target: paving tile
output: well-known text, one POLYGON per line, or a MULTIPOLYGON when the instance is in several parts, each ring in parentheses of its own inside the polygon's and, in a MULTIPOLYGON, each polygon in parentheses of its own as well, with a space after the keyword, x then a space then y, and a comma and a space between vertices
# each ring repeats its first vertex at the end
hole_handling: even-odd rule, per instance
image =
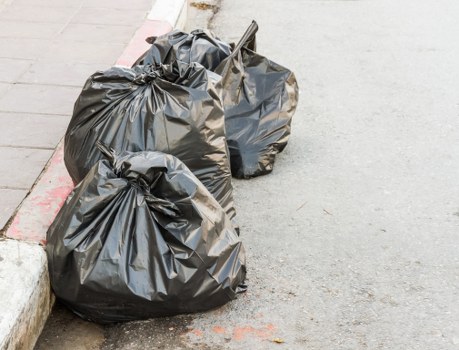
POLYGON ((5 58, 35 59, 36 59, 49 49, 51 42, 49 39, 38 39, 24 38, 20 39, 16 38, 0 38, 0 57, 5 58))
POLYGON ((11 113, 0 113, 0 147, 4 146, 27 147, 34 147, 54 149, 66 131, 70 116, 60 116, 33 114, 11 113))
POLYGON ((76 12, 78 11, 78 8, 72 7, 50 7, 23 5, 17 5, 15 1, 14 3, 4 9, 0 13, 0 20, 5 21, 18 21, 56 23, 68 23, 76 12))
POLYGON ((49 47, 47 51, 42 53, 40 59, 50 62, 61 62, 84 63, 96 63, 112 65, 121 54, 125 46, 124 44, 105 44, 97 43, 79 42, 64 40, 56 41, 49 47))
POLYGON ((30 189, 43 169, 52 154, 54 150, 31 149, 23 148, 0 147, 0 188, 9 187, 16 189, 30 189))
POLYGON ((0 83, 0 100, 1 98, 5 93, 6 95, 6 93, 9 88, 11 88, 11 85, 7 83, 0 83))
POLYGON ((16 84, 0 98, 0 112, 25 112, 43 114, 48 114, 71 115, 73 109, 73 105, 81 89, 74 87, 67 87, 48 85, 38 85, 16 84))
MULTIPOLYGON (((62 7, 79 8, 83 2, 83 0, 40 0, 39 5, 43 7, 62 7)), ((27 6, 31 4, 31 0, 14 0, 14 4, 16 5, 23 6, 27 6)), ((95 3, 99 0, 94 0, 95 3)))
POLYGON ((63 30, 64 24, 58 23, 43 23, 20 21, 0 21, 0 37, 13 38, 19 39, 26 38, 46 38, 50 39, 57 35, 62 28, 63 30))
MULTIPOLYGON (((145 10, 150 10, 152 5, 152 0, 133 0, 129 1, 123 0, 84 0, 82 6, 82 7, 95 8, 100 8, 104 7, 106 8, 127 9, 132 10, 136 9, 145 10)), ((22 1, 28 1, 24 0, 22 1)))
POLYGON ((76 63, 51 63, 44 61, 40 61, 33 64, 26 73, 22 75, 18 81, 20 82, 40 84, 50 84, 68 86, 83 86, 88 77, 97 71, 108 69, 110 65, 98 64, 76 63))
POLYGON ((28 193, 28 190, 3 189, 0 189, 0 230, 2 230, 7 222, 15 211, 16 209, 28 193))
POLYGON ((33 64, 33 60, 14 59, 4 58, 0 58, 0 82, 16 82, 19 77, 33 64))
POLYGON ((59 39, 80 42, 105 43, 126 44, 128 43, 138 27, 134 26, 118 26, 112 25, 90 24, 69 24, 58 38, 59 39))
POLYGON ((81 8, 76 15, 72 19, 71 23, 97 24, 118 25, 136 25, 141 23, 141 21, 145 19, 148 13, 148 9, 142 10, 132 10, 112 8, 81 8))

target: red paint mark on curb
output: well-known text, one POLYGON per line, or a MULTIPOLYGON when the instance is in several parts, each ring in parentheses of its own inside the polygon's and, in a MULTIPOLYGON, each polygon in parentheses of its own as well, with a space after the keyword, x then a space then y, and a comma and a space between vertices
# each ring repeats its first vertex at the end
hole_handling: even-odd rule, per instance
POLYGON ((46 240, 46 231, 53 221, 55 217, 73 188, 73 184, 67 172, 63 163, 63 147, 60 143, 48 163, 49 165, 33 189, 32 193, 25 199, 21 206, 12 223, 6 232, 7 237, 15 239, 45 244, 46 240))
POLYGON ((169 23, 162 21, 146 20, 142 26, 137 30, 130 42, 116 62, 117 65, 127 66, 131 66, 151 45, 146 43, 145 39, 152 36, 160 36, 169 32, 173 29, 169 23))

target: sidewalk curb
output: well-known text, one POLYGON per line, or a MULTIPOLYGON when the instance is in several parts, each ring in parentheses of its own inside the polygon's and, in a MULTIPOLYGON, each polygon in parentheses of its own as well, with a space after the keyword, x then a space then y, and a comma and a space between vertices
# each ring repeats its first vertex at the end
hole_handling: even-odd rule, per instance
MULTIPOLYGON (((5 234, 7 239, 0 238, 0 305, 2 312, 0 316, 0 349, 32 349, 45 324, 55 300, 50 288, 46 255, 42 247, 46 242, 46 232, 73 187, 72 182, 66 170, 63 160, 63 141, 61 141, 29 194, 21 204, 5 234)), ((130 66, 150 45, 145 42, 145 37, 162 35, 170 31, 174 28, 183 28, 186 21, 187 11, 187 0, 157 0, 148 15, 144 22, 136 32, 121 56, 117 59, 116 64, 130 66)))

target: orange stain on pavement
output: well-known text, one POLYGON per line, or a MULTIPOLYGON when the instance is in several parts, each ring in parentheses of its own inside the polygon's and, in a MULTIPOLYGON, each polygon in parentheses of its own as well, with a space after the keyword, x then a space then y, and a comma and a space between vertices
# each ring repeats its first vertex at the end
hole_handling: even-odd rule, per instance
POLYGON ((212 329, 214 333, 220 334, 224 334, 225 333, 225 329, 223 327, 219 326, 214 326, 212 329))

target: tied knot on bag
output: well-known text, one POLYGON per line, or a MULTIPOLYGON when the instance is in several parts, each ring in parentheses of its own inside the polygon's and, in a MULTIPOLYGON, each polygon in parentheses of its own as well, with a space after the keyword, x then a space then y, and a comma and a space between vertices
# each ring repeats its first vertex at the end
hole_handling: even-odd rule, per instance
POLYGON ((157 78, 161 76, 161 73, 156 66, 150 65, 149 66, 145 66, 141 72, 136 75, 132 82, 135 84, 140 85, 144 85, 149 83, 153 81, 157 78))
POLYGON ((122 163, 120 171, 121 176, 127 179, 132 186, 140 190, 147 205, 153 210, 169 217, 178 218, 181 214, 180 210, 172 201, 157 197, 150 192, 156 187, 158 182, 167 170, 166 168, 150 168, 147 174, 142 174, 132 170, 129 165, 122 163))
POLYGON ((176 218, 181 215, 180 209, 171 201, 157 197, 152 194, 152 190, 157 186, 159 181, 167 171, 167 168, 161 167, 142 168, 146 173, 133 169, 133 164, 123 157, 117 156, 116 151, 98 140, 96 144, 100 151, 110 162, 116 175, 127 180, 131 186, 141 191, 146 204, 153 210, 169 217, 176 218))

